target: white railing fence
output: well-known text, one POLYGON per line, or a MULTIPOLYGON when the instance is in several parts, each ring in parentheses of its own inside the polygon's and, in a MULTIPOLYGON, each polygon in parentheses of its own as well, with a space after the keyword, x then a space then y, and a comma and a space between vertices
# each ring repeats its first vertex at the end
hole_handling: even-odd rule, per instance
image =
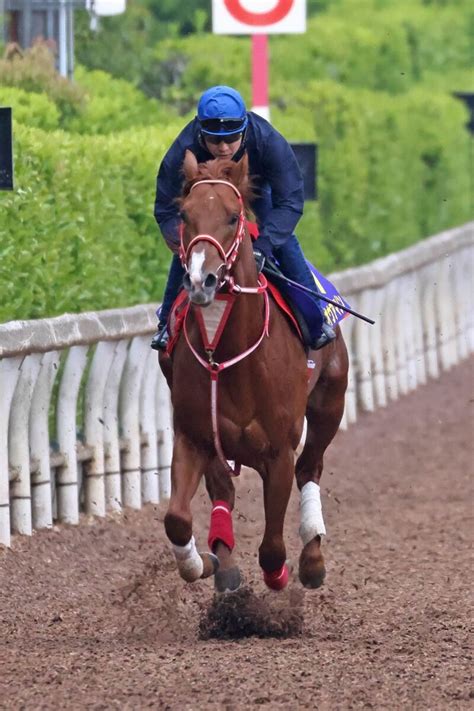
MULTIPOLYGON (((54 520, 77 525, 81 513, 102 517, 125 506, 139 509, 146 502, 156 503, 169 496, 172 441, 171 410, 168 389, 149 344, 156 325, 155 304, 124 309, 64 316, 34 321, 17 321, 0 325, 0 544, 10 545, 11 532, 30 535, 32 530, 51 526, 54 520)), ((375 410, 467 357, 474 349, 473 288, 474 222, 430 238, 408 249, 361 267, 330 276, 354 308, 377 320, 374 327, 349 316, 342 325, 351 360, 350 381, 342 427, 356 421, 358 410, 375 410)))
POLYGON ((330 277, 353 308, 376 320, 375 326, 371 326, 358 319, 350 317, 342 321, 342 329, 348 347, 351 366, 345 411, 342 427, 356 421, 357 410, 372 411, 425 383, 428 377, 437 378, 442 370, 447 370, 474 352, 474 292, 473 288, 474 244, 474 221, 422 241, 413 246, 363 266, 334 274, 330 277))
POLYGON ((125 309, 75 315, 69 314, 55 318, 33 321, 11 322, 0 326, 0 543, 10 545, 10 532, 31 535, 32 530, 51 526, 54 520, 77 525, 81 510, 90 515, 103 516, 127 506, 138 509, 146 502, 156 503, 169 496, 172 441, 171 409, 167 385, 158 366, 156 352, 150 349, 150 336, 156 326, 155 305, 146 305, 125 309))

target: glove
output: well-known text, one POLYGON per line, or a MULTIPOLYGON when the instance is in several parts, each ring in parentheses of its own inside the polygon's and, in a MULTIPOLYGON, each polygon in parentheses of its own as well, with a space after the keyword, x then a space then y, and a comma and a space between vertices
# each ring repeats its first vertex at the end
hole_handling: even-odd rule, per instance
POLYGON ((272 247, 270 242, 267 238, 259 237, 254 243, 253 250, 256 262, 258 273, 261 273, 264 267, 266 261, 272 261, 272 247))
POLYGON ((268 259, 272 259, 272 252, 273 252, 271 243, 269 239, 265 237, 260 236, 253 244, 254 253, 256 251, 261 253, 268 259))
POLYGON ((255 258, 257 269, 259 275, 262 271, 264 267, 266 258, 264 254, 258 250, 254 249, 253 253, 255 258))

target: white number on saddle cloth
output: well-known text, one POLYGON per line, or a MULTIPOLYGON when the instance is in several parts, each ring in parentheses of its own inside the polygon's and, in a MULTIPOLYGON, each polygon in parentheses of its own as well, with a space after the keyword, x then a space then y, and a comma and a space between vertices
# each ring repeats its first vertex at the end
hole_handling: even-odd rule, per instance
POLYGON ((318 535, 322 536, 326 534, 326 530, 323 518, 319 485, 314 482, 308 482, 301 488, 300 516, 301 514, 299 533, 303 543, 305 545, 318 535))
POLYGON ((211 350, 215 349, 221 336, 235 300, 235 296, 231 294, 218 294, 210 305, 204 308, 196 308, 195 312, 201 332, 201 334, 205 348, 211 350))

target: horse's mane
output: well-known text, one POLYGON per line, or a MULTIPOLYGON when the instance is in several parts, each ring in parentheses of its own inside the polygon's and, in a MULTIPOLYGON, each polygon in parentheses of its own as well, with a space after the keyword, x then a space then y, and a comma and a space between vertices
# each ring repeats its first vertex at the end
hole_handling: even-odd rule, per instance
POLYGON ((198 170, 196 175, 191 179, 186 181, 183 187, 182 195, 180 201, 184 200, 188 196, 193 185, 201 180, 213 179, 224 180, 232 183, 238 189, 242 196, 246 208, 253 195, 252 190, 252 185, 247 172, 243 173, 240 164, 231 160, 215 159, 207 162, 198 164, 198 170))

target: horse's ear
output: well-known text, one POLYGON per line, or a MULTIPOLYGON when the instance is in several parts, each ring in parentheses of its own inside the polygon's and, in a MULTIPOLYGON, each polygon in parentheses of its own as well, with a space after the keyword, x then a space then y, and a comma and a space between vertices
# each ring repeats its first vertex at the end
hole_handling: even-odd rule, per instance
POLYGON ((185 156, 183 164, 183 172, 185 177, 187 181, 191 181, 195 179, 198 173, 198 164, 196 156, 188 148, 185 153, 185 156))

